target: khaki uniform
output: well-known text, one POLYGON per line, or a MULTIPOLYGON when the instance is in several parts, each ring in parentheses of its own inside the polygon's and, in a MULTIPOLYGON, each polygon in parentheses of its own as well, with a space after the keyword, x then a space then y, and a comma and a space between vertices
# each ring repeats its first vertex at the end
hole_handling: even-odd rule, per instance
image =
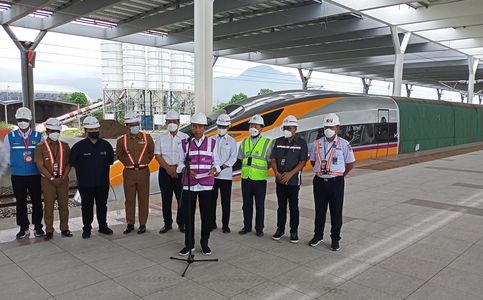
MULTIPOLYGON (((125 167, 123 174, 125 201, 126 223, 134 225, 135 223, 136 194, 138 199, 139 225, 146 225, 149 211, 150 170, 147 166, 154 156, 154 143, 152 137, 146 133, 147 146, 146 150, 142 156, 139 165, 141 166, 138 170, 132 169, 133 165, 124 144, 124 135, 117 140, 116 151, 116 155, 119 160, 125 167)), ((128 133, 127 144, 127 148, 134 162, 137 164, 142 153, 145 143, 142 132, 134 136, 128 133)))
MULTIPOLYGON (((53 182, 49 180, 49 178, 42 177, 41 182, 42 193, 44 198, 44 219, 47 233, 53 233, 54 231, 53 225, 54 217, 54 204, 57 199, 60 222, 60 230, 62 231, 69 230, 68 222, 69 214, 68 204, 69 194, 69 180, 68 175, 59 186, 55 186, 53 182)), ((60 160, 59 141, 54 142, 48 139, 36 146, 35 153, 35 162, 43 164, 50 174, 53 174, 52 164, 50 159, 49 152, 45 144, 48 142, 55 162, 60 166, 62 165, 62 170, 65 170, 69 160, 70 147, 64 142, 60 142, 63 150, 63 159, 61 163, 60 160)))

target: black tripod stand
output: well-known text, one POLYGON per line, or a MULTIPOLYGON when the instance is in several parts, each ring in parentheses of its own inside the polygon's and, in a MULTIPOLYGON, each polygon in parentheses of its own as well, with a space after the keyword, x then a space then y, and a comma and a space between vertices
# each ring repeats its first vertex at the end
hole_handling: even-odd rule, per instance
POLYGON ((188 197, 184 198, 185 191, 183 187, 181 198, 182 204, 183 206, 183 199, 186 199, 187 205, 186 209, 187 209, 188 218, 185 231, 185 236, 188 235, 189 245, 189 252, 187 258, 171 257, 169 259, 183 261, 187 262, 187 266, 181 276, 184 277, 188 269, 192 263, 205 262, 215 262, 219 259, 195 259, 194 256, 196 256, 192 253, 193 247, 190 245, 194 245, 194 232, 192 235, 191 231, 194 226, 190 223, 194 221, 192 217, 192 210, 193 210, 191 198, 191 172, 190 161, 191 163, 190 154, 190 145, 192 138, 190 137, 186 142, 186 147, 187 151, 185 158, 185 174, 188 179, 188 197))

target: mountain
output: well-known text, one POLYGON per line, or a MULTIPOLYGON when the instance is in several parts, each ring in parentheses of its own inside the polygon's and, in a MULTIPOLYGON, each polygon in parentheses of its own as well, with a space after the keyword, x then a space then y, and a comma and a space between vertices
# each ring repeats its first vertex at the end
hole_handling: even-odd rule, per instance
POLYGON ((215 104, 228 101, 234 94, 243 93, 249 97, 257 95, 260 90, 267 88, 276 91, 280 90, 297 89, 301 89, 301 83, 300 79, 291 73, 278 71, 269 66, 257 66, 246 70, 238 76, 230 77, 231 76, 218 77, 214 78, 213 82, 214 88, 213 92, 215 104))

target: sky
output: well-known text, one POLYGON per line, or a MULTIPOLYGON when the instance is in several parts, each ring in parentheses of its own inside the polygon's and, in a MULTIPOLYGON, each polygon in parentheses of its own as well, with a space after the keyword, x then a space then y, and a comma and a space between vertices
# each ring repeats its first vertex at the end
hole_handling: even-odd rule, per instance
MULTIPOLYGON (((101 78, 101 59, 100 46, 101 40, 49 32, 37 48, 36 66, 34 70, 35 82, 53 82, 60 80, 89 77, 101 78)), ((0 30, 0 73, 7 74, 10 82, 21 82, 20 73, 19 51, 4 30, 0 30)), ((309 88, 321 89, 321 87, 332 90, 358 93, 362 91, 361 79, 333 74, 314 72, 309 82, 309 88)), ((258 66, 261 64, 251 62, 220 58, 214 68, 214 77, 229 76, 237 76, 252 67, 258 66)), ((390 95, 392 90, 391 84, 387 82, 374 81, 369 92, 375 94, 390 95)), ((435 89, 420 87, 414 87, 411 97, 438 99, 435 89)), ((11 27, 20 40, 34 40, 38 31, 23 28, 11 27)), ((459 94, 446 90, 443 94, 443 100, 461 101, 459 94)), ((299 78, 298 69, 275 66, 270 66, 275 69, 284 72, 289 72, 299 78)), ((403 95, 405 95, 405 90, 403 86, 403 95)))

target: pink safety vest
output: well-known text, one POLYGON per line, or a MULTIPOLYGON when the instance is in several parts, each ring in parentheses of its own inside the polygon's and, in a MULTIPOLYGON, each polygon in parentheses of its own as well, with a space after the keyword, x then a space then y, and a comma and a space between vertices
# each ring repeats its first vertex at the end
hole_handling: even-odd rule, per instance
MULTIPOLYGON (((213 156, 216 141, 209 137, 205 137, 203 143, 198 147, 195 142, 191 139, 189 146, 190 170, 198 174, 207 173, 213 166, 214 161, 213 156)), ((205 177, 200 179, 189 178, 185 173, 183 173, 182 182, 184 186, 194 186, 198 184, 206 186, 213 186, 215 180, 214 176, 205 177)), ((187 139, 182 140, 182 148, 184 152, 187 153, 187 139)))

